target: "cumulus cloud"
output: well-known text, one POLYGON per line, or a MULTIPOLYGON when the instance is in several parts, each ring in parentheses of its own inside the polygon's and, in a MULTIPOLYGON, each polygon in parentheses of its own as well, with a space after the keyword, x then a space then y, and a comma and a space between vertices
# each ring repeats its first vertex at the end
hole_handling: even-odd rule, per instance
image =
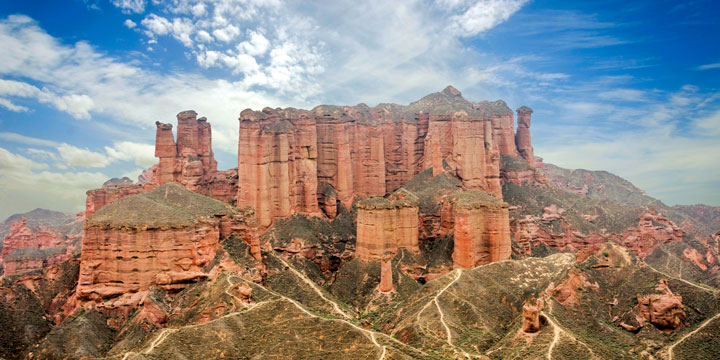
POLYGON ((111 3, 115 6, 121 9, 126 13, 141 13, 145 11, 145 7, 148 2, 145 0, 111 0, 111 3))
POLYGON ((147 168, 155 164, 157 160, 154 155, 154 145, 145 144, 126 141, 115 142, 112 146, 104 146, 105 153, 90 150, 87 148, 80 148, 64 143, 57 147, 57 151, 64 162, 70 166, 91 167, 106 167, 116 161, 133 161, 136 165, 145 167, 147 168))
MULTIPOLYGON (((75 94, 59 95, 46 88, 41 89, 25 82, 10 80, 0 79, 0 96, 10 97, 31 98, 35 99, 42 103, 50 104, 60 111, 66 112, 72 116, 79 119, 86 119, 90 118, 89 111, 93 108, 94 104, 93 100, 88 96, 84 94, 75 94)), ((26 107, 15 105, 8 100, 5 100, 5 104, 0 100, 0 104, 12 111, 21 112, 29 111, 26 107)))
POLYGON ((135 28, 138 25, 135 22, 130 19, 126 19, 123 24, 128 28, 131 29, 135 28))

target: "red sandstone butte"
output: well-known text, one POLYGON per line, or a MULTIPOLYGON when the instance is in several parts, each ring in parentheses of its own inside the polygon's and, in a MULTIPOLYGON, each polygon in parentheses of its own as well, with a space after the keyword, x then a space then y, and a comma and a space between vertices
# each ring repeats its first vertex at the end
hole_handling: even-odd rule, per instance
POLYGON ((406 249, 415 253, 419 253, 418 238, 418 201, 415 195, 403 190, 399 190, 399 195, 389 199, 377 197, 362 200, 357 202, 357 230, 356 257, 364 261, 377 260, 382 260, 386 253, 396 254, 399 249, 406 249))
POLYGON ((432 167, 435 176, 447 170, 461 179, 464 188, 484 191, 502 199, 500 180, 500 155, 518 156, 531 151, 529 135, 529 114, 520 111, 518 135, 513 134, 513 113, 503 101, 472 103, 464 99, 458 90, 450 86, 440 92, 431 94, 406 106, 394 104, 343 106, 322 105, 310 110, 265 108, 261 111, 245 110, 239 116, 238 168, 219 172, 212 150, 211 127, 205 118, 197 118, 197 113, 191 110, 177 114, 177 137, 173 137, 173 125, 156 122, 156 156, 160 161, 141 176, 136 185, 122 184, 89 191, 86 204, 86 218, 107 204, 119 199, 148 191, 167 182, 176 182, 189 189, 239 207, 253 206, 260 229, 267 229, 275 220, 297 213, 335 217, 340 206, 350 209, 356 197, 387 196, 421 171, 432 167))
POLYGON ((534 166, 534 157, 529 128, 531 122, 530 118, 533 110, 528 107, 524 106, 517 109, 518 116, 517 120, 518 122, 518 127, 516 135, 516 142, 519 155, 528 162, 531 166, 534 166))
POLYGON ((454 193, 442 206, 450 210, 442 212, 453 217, 452 221, 453 225, 454 242, 453 261, 454 267, 471 268, 497 261, 510 259, 511 243, 510 237, 508 204, 480 191, 471 190, 454 193))
MULTIPOLYGON (((167 183, 154 190, 120 199, 102 208, 86 220, 82 247, 80 271, 77 290, 78 298, 86 302, 94 302, 99 306, 120 307, 133 306, 142 300, 151 286, 157 286, 170 291, 178 291, 190 283, 209 277, 203 268, 213 260, 218 249, 220 236, 228 236, 234 232, 245 238, 248 233, 254 234, 252 222, 247 222, 243 215, 235 213, 232 207, 217 200, 194 193, 174 183, 167 183)), ((250 240, 251 252, 255 257, 259 257, 259 242, 250 240)))

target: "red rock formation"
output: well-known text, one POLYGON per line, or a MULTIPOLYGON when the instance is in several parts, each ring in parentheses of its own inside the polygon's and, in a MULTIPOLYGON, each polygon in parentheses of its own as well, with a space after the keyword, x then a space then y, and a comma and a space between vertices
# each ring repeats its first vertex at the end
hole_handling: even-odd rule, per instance
POLYGON ((654 249, 662 243, 678 242, 683 240, 684 235, 681 229, 666 217, 656 212, 654 208, 650 208, 645 213, 641 214, 636 228, 632 228, 625 231, 618 243, 623 246, 634 251, 639 256, 643 258, 650 254, 654 249))
POLYGON ((584 234, 574 229, 564 218, 561 209, 549 207, 545 209, 542 217, 526 215, 524 219, 513 221, 513 236, 523 250, 524 254, 529 255, 531 251, 531 246, 538 246, 543 244, 561 251, 575 251, 589 248, 607 241, 612 241, 628 249, 632 250, 639 256, 643 258, 652 253, 654 249, 662 243, 666 243, 682 241, 684 235, 682 230, 666 217, 657 213, 652 207, 640 215, 637 226, 626 230, 622 234, 606 233, 596 233, 584 234), (561 221, 562 231, 558 232, 549 232, 549 224, 554 221, 561 221))
POLYGON ((399 249, 406 249, 415 253, 419 253, 418 240, 418 208, 416 195, 401 190, 399 196, 389 199, 374 197, 357 202, 357 230, 356 257, 365 261, 376 260, 382 260, 385 253, 396 254, 399 249))
POLYGON ((655 325, 661 329, 670 330, 677 329, 684 326, 685 312, 682 303, 682 297, 678 295, 674 295, 668 286, 667 279, 661 279, 654 289, 662 294, 637 295, 638 304, 637 309, 640 316, 645 320, 655 325))
POLYGON ((524 106, 517 109, 518 117, 518 127, 515 141, 519 155, 529 163, 532 167, 534 164, 534 157, 529 128, 530 126, 530 120, 533 110, 524 106))
POLYGON ((240 132, 238 152, 238 186, 237 205, 242 206, 251 206, 255 208, 260 227, 268 227, 274 219, 288 216, 295 212, 319 214, 317 195, 317 136, 314 117, 307 111, 293 109, 275 110, 266 107, 261 113, 247 109, 240 114, 240 132))
MULTIPOLYGON (((95 302, 99 308, 132 307, 141 301, 151 286, 157 286, 170 291, 178 291, 194 281, 208 278, 204 268, 215 256, 221 235, 226 236, 235 233, 242 238, 254 236, 253 224, 244 218, 254 214, 234 214, 230 207, 221 202, 189 191, 174 183, 166 183, 155 190, 121 199, 104 207, 86 220, 82 249, 80 273, 77 290, 78 297, 83 301, 95 302)), ((250 240, 252 256, 259 257, 259 242, 250 240)))
POLYGON ((383 256, 381 263, 381 278, 380 282, 378 286, 378 290, 382 292, 388 292, 393 291, 394 287, 393 285, 392 266, 392 259, 394 255, 390 252, 386 252, 383 256))
POLYGON ((523 321, 522 326, 522 331, 528 333, 533 333, 539 331, 541 326, 540 319, 539 315, 542 310, 544 306, 544 301, 541 299, 537 299, 534 304, 526 301, 523 305, 522 312, 522 317, 523 321))
POLYGON ((12 275, 27 271, 39 269, 68 260, 73 254, 79 250, 73 243, 81 235, 72 230, 72 226, 65 226, 69 231, 62 231, 39 225, 32 228, 28 226, 24 216, 21 221, 12 223, 10 231, 5 237, 3 247, 0 256, 0 261, 3 265, 4 274, 12 275))
POLYGON ((453 218, 454 228, 454 241, 453 262, 455 267, 470 268, 510 258, 511 248, 508 206, 507 204, 479 191, 464 191, 451 196, 444 206, 451 209, 444 213, 450 213, 453 218))
POLYGON ((573 269, 565 280, 557 286, 551 285, 546 291, 556 300, 564 306, 571 306, 578 305, 582 295, 579 291, 589 290, 598 291, 600 286, 596 283, 591 283, 586 279, 584 275, 579 272, 575 269, 573 269))
POLYGON ((159 163, 142 173, 136 185, 125 182, 108 182, 101 189, 91 190, 87 192, 85 217, 88 217, 107 204, 129 196, 149 191, 166 182, 176 182, 193 191, 214 197, 229 204, 234 204, 237 191, 237 170, 229 170, 225 172, 218 172, 211 146, 211 127, 206 118, 202 117, 198 119, 196 112, 190 110, 181 112, 177 115, 178 127, 178 142, 174 140, 171 124, 156 122, 156 137, 155 156, 159 158, 159 163))

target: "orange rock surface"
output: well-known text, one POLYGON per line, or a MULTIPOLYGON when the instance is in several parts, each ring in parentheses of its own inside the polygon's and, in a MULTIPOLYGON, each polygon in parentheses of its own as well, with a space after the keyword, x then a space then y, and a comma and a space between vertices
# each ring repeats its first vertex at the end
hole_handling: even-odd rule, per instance
MULTIPOLYGON (((251 222, 246 222, 243 214, 235 214, 230 207, 219 201, 191 192, 174 183, 167 183, 151 191, 118 200, 104 207, 86 220, 82 248, 81 263, 77 291, 78 297, 84 301, 96 302, 99 306, 118 307, 136 305, 152 285, 171 291, 180 290, 190 283, 207 278, 204 268, 215 256, 221 235, 226 236, 236 232, 243 239, 249 234, 254 235, 251 222), (115 299, 105 304, 104 299, 115 299)), ((259 242, 250 240, 253 255, 259 257, 259 242)))
POLYGON ((454 267, 471 268, 497 261, 510 259, 511 249, 508 204, 494 198, 479 191, 473 190, 456 193, 449 197, 449 201, 445 202, 444 207, 449 208, 443 213, 452 217, 454 240, 453 262, 454 267))
POLYGON ((386 253, 396 254, 399 249, 406 249, 412 252, 419 253, 418 240, 418 213, 417 198, 412 194, 401 192, 402 196, 388 199, 375 197, 359 201, 357 205, 357 228, 356 257, 365 261, 374 260, 382 260, 386 253))
POLYGON ((527 107, 522 107, 517 109, 518 117, 517 119, 518 123, 518 127, 515 140, 519 155, 528 162, 531 166, 534 166, 534 156, 529 129, 531 121, 530 120, 533 110, 527 107))

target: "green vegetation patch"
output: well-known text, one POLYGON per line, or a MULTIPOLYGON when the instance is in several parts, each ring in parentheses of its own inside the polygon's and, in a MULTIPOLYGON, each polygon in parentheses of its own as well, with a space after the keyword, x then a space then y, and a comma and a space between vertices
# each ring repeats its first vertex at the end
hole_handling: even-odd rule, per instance
POLYGON ((188 190, 178 184, 169 182, 149 192, 133 195, 116 201, 103 207, 99 210, 86 221, 86 226, 119 227, 139 229, 146 228, 179 228, 193 225, 202 218, 218 217, 232 214, 233 210, 230 206, 218 200, 188 190))

